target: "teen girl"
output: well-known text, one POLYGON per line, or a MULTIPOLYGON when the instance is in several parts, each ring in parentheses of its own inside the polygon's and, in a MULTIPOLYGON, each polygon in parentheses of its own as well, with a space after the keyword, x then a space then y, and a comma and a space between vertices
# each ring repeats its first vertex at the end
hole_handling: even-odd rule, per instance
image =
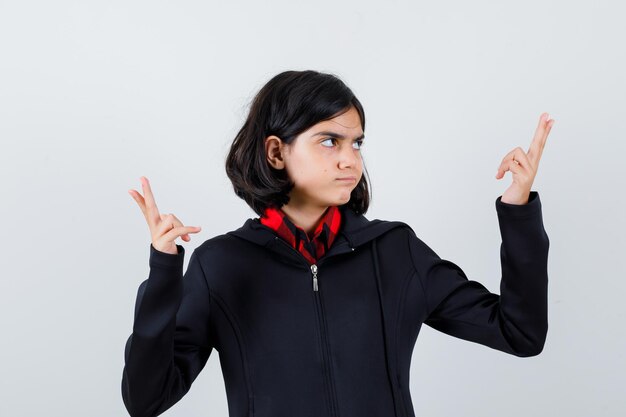
POLYGON ((260 217, 247 219, 240 228, 207 240, 193 251, 184 277, 182 272, 185 249, 174 240, 190 241, 189 234, 199 232, 201 227, 187 226, 173 214, 160 214, 147 178, 141 177, 143 194, 129 190, 144 214, 151 236, 148 278, 139 285, 132 332, 126 344, 122 385, 123 402, 131 416, 158 416, 185 396, 214 349, 219 352, 230 416, 285 417, 368 417, 414 417, 409 385, 410 360, 422 323, 445 333, 524 358, 541 353, 547 335, 547 265, 549 241, 543 226, 540 196, 531 188, 553 120, 542 114, 528 152, 517 146, 503 158, 495 178, 500 179, 510 170, 513 183, 495 202, 501 234, 501 295, 490 293, 480 282, 469 280, 459 266, 438 256, 405 222, 366 219, 370 197, 360 150, 364 142, 365 116, 360 102, 343 82, 333 75, 310 71, 287 71, 274 76, 255 97, 246 121, 236 136, 226 160, 226 170, 236 192, 260 217))

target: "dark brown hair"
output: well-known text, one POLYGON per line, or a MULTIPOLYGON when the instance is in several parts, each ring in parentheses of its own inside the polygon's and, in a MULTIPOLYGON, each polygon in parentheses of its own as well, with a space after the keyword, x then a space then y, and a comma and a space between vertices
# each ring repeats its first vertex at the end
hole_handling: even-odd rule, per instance
MULTIPOLYGON (((288 194, 295 185, 288 176, 286 170, 277 170, 267 162, 265 152, 265 138, 273 134, 289 145, 301 133, 317 123, 336 117, 354 107, 360 115, 362 131, 366 131, 364 111, 360 102, 344 82, 334 75, 311 70, 304 71, 287 71, 277 74, 266 83, 254 97, 246 120, 234 139, 226 159, 226 172, 232 183, 236 195, 243 199, 258 215, 262 216, 266 207, 280 207, 289 201, 288 194)), ((360 181, 353 190, 349 202, 345 204, 356 212, 365 214, 369 206, 371 193, 366 175, 362 175, 360 181)))

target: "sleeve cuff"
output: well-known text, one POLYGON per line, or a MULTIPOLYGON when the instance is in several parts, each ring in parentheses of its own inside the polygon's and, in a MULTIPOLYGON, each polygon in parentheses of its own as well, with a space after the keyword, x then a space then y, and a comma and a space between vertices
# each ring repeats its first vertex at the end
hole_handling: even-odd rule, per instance
POLYGON ((150 243, 149 267, 176 268, 182 268, 184 264, 184 257, 185 251, 183 246, 176 244, 178 250, 178 254, 171 254, 159 251, 150 243))
POLYGON ((505 203, 500 200, 502 196, 498 196, 495 201, 496 211, 499 216, 514 218, 523 218, 531 216, 541 211, 541 203, 539 195, 537 191, 530 191, 528 203, 520 205, 505 203))

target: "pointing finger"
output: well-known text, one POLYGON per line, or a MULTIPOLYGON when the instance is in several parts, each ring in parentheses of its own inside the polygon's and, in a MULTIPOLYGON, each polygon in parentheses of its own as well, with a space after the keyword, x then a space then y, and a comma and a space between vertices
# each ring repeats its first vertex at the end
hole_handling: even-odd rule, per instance
POLYGON ((142 183, 142 188, 144 192, 144 197, 146 213, 146 217, 148 222, 153 225, 157 224, 160 219, 160 215, 148 180, 144 175, 140 179, 142 183))
POLYGON ((548 135, 551 128, 554 123, 554 120, 550 118, 548 113, 542 113, 540 117, 538 125, 535 131, 534 137, 528 150, 529 157, 535 165, 536 165, 542 154, 545 143, 548 135))
POLYGON ((133 189, 128 190, 128 192, 135 201, 136 201, 140 208, 145 217, 146 216, 146 212, 145 203, 143 196, 142 197, 140 193, 133 189))

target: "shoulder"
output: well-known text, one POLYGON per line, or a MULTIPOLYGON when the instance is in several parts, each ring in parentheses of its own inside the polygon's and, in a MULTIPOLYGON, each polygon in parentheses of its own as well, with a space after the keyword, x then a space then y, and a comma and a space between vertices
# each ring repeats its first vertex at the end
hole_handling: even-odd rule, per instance
POLYGON ((406 222, 398 220, 385 220, 377 218, 369 221, 368 228, 371 230, 379 229, 379 233, 375 233, 377 240, 386 239, 401 240, 405 242, 409 239, 414 238, 418 238, 413 228, 406 222))
POLYGON ((241 258, 242 251, 241 244, 238 239, 224 233, 209 238, 204 241, 192 251, 190 260, 198 261, 202 265, 203 269, 212 269, 216 267, 223 267, 229 264, 231 260, 235 261, 237 258, 241 258))
POLYGON ((405 249, 412 260, 413 264, 417 267, 428 263, 439 256, 436 253, 423 239, 419 237, 414 228, 407 223, 402 221, 381 220, 376 220, 388 225, 388 230, 376 238, 382 242, 391 242, 393 247, 397 250, 405 249))
POLYGON ((413 253, 433 253, 432 249, 420 238, 411 225, 403 221, 395 220, 387 220, 375 219, 370 221, 370 228, 378 227, 382 230, 377 235, 375 239, 380 243, 392 243, 394 248, 400 248, 402 247, 410 249, 413 253))
POLYGON ((240 241, 232 236, 225 233, 211 237, 207 239, 202 243, 193 251, 199 254, 197 255, 204 256, 210 256, 213 254, 234 249, 239 247, 240 241))

